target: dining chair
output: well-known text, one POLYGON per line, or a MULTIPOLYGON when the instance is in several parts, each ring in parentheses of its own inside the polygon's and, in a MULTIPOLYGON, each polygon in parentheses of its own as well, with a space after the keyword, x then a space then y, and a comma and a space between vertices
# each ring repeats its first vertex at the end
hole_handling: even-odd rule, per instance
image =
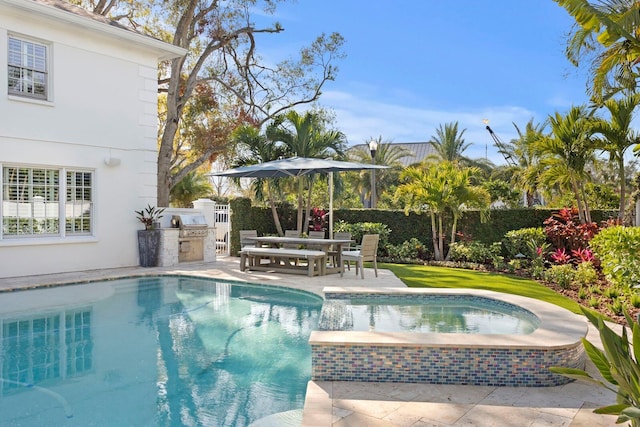
MULTIPOLYGON (((352 240, 351 232, 335 232, 333 238, 337 240, 352 240)), ((338 254, 334 247, 330 253, 331 258, 332 257, 333 261, 333 265, 337 267, 338 265, 337 255, 338 254)), ((341 250, 351 250, 351 244, 341 245, 341 250)), ((347 263, 347 267, 350 271, 350 263, 347 263)))
MULTIPOLYGON (((325 232, 323 231, 309 231, 308 233, 308 237, 312 239, 325 239, 325 232)), ((307 248, 311 250, 323 250, 323 246, 311 245, 307 245, 307 248)))
POLYGON ((240 242, 241 249, 242 248, 246 246, 256 246, 256 242, 252 240, 248 240, 245 238, 250 237, 258 237, 257 232, 257 230, 239 230, 240 242))
MULTIPOLYGON (((361 246, 359 250, 342 251, 341 256, 343 264, 345 262, 355 261, 356 266, 355 270, 356 276, 358 273, 358 269, 360 269, 361 278, 364 279, 364 268, 363 263, 366 261, 372 261, 374 266, 375 276, 378 277, 377 266, 377 251, 379 240, 379 234, 367 234, 363 236, 361 246)), ((342 277, 344 270, 341 268, 341 277, 342 277)))

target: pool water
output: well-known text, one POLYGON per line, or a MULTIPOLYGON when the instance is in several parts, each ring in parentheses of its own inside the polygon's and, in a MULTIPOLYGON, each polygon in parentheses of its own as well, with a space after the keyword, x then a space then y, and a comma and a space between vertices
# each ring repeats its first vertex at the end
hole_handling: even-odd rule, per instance
POLYGON ((334 299, 328 298, 323 305, 318 329, 322 331, 357 331, 390 332, 490 334, 530 334, 538 328, 539 321, 533 314, 521 308, 490 299, 464 296, 448 296, 434 295, 426 297, 389 296, 338 298, 334 299))
POLYGON ((260 425, 260 420, 282 412, 290 417, 303 407, 307 383, 311 375, 311 351, 307 339, 317 325, 323 299, 313 294, 282 288, 172 276, 127 279, 0 294, 0 426, 239 426, 260 425))

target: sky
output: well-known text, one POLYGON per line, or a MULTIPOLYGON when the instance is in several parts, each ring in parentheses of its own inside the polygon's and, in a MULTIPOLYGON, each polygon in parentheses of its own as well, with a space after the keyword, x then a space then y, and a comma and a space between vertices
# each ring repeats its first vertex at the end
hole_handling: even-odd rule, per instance
POLYGON ((488 158, 497 164, 505 164, 483 122, 485 118, 502 142, 517 137, 513 122, 523 129, 531 118, 538 124, 556 112, 566 113, 573 105, 586 104, 587 69, 576 69, 564 56, 567 36, 574 22, 564 9, 551 0, 298 0, 280 4, 274 18, 286 29, 283 33, 265 39, 259 48, 262 55, 272 58, 291 56, 322 33, 339 32, 346 40, 343 50, 347 56, 337 63, 339 70, 335 81, 326 83, 319 104, 335 113, 335 127, 346 135, 349 145, 361 144, 378 137, 391 142, 420 142, 430 140, 439 126, 457 121, 466 143, 472 143, 464 154, 473 158, 488 158))

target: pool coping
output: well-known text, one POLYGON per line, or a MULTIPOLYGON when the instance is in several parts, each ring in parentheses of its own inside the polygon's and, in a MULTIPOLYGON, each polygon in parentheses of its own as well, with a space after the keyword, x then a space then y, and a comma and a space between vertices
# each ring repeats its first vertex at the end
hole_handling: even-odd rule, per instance
POLYGON ((415 346, 425 347, 478 348, 485 347, 490 339, 492 348, 531 349, 551 350, 578 346, 588 331, 588 324, 585 318, 558 306, 528 297, 485 290, 462 288, 451 289, 445 288, 405 288, 391 287, 381 288, 353 287, 324 287, 324 293, 344 294, 361 293, 370 295, 391 293, 404 295, 429 294, 478 296, 503 301, 524 308, 536 316, 540 321, 538 328, 530 334, 520 335, 490 334, 427 333, 348 331, 313 331, 309 339, 310 345, 327 345, 338 344, 392 346, 399 345, 408 347, 415 346))

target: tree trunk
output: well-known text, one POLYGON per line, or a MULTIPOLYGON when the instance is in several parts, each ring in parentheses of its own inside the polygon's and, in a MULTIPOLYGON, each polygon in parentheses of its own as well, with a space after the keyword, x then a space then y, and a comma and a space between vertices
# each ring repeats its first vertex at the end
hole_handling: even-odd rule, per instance
POLYGON ((626 180, 624 166, 624 156, 620 156, 618 160, 618 166, 620 170, 619 174, 620 178, 620 201, 618 218, 621 225, 624 217, 624 210, 626 207, 626 180))
POLYGON ((578 213, 581 224, 585 224, 587 222, 586 221, 583 208, 583 204, 581 198, 580 189, 579 191, 578 185, 575 179, 572 176, 571 181, 571 183, 575 198, 576 198, 577 207, 578 209, 578 213))
POLYGON ((589 204, 584 186, 581 182, 579 186, 579 187, 581 194, 583 203, 584 213, 585 223, 591 223, 592 221, 590 211, 589 204))
POLYGON ((534 194, 530 191, 526 191, 526 203, 528 208, 529 208, 533 207, 534 199, 534 194))
POLYGON ((439 253, 438 248, 438 231, 436 225, 436 221, 435 214, 431 211, 430 213, 431 221, 432 239, 434 252, 434 256, 435 260, 442 260, 442 255, 439 253))
POLYGON ((451 246, 455 241, 455 236, 457 228, 457 225, 458 215, 454 214, 453 217, 453 222, 452 226, 451 235, 450 246, 445 257, 445 259, 447 262, 450 258, 451 246))
POLYGON ((444 238, 443 221, 442 214, 438 214, 438 248, 440 256, 440 260, 444 260, 444 238))
POLYGON ((269 204, 271 208, 272 214, 277 231, 278 235, 280 236, 284 236, 284 234, 279 217, 270 186, 267 183, 267 192, 268 196, 269 204))

